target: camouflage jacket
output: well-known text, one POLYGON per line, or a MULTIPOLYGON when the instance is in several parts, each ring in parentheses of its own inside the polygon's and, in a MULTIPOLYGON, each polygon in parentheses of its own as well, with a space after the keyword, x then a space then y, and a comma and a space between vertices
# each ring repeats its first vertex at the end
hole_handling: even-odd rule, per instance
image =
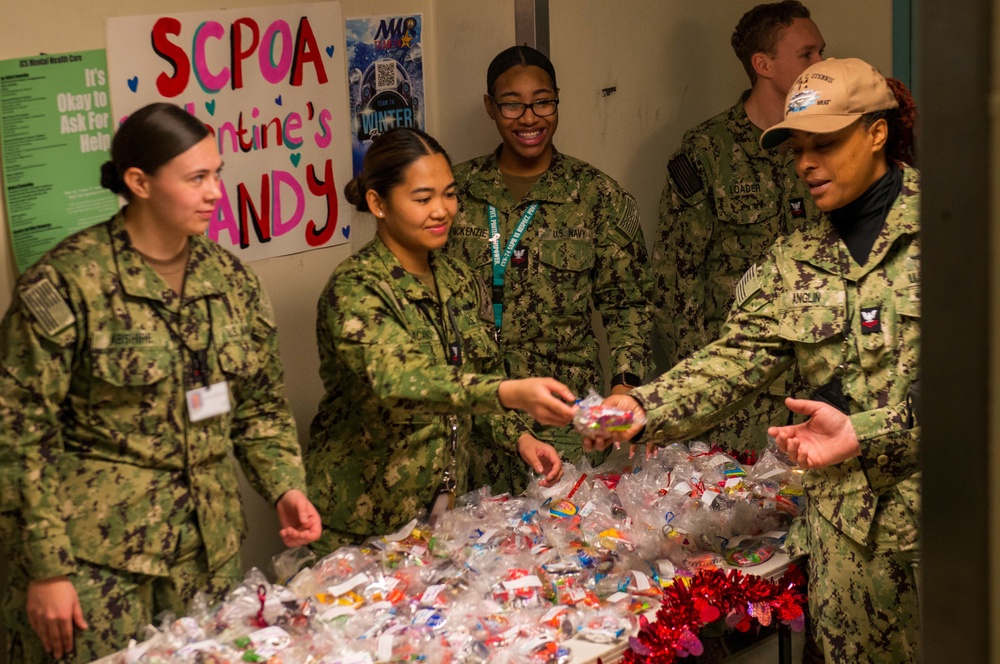
POLYGON ((655 284, 654 313, 657 334, 667 369, 718 337, 732 301, 733 289, 740 277, 755 263, 763 259, 776 239, 798 228, 817 223, 820 215, 803 185, 796 176, 792 159, 779 150, 765 150, 758 146, 762 131, 749 120, 744 107, 747 91, 733 107, 685 133, 680 149, 669 160, 667 180, 660 200, 658 233, 653 248, 652 272, 655 284))
POLYGON ((487 205, 492 203, 498 210, 501 249, 506 245, 526 209, 534 200, 541 203, 522 238, 506 271, 503 292, 503 322, 499 337, 507 370, 512 377, 552 376, 563 382, 579 396, 586 396, 588 388, 603 391, 598 344, 591 320, 591 300, 599 313, 607 330, 611 376, 629 372, 643 379, 651 367, 649 343, 652 326, 650 306, 651 288, 646 251, 634 199, 613 180, 586 163, 555 151, 550 167, 519 202, 511 198, 498 167, 498 151, 456 166, 455 173, 461 207, 444 250, 470 264, 491 285, 493 273, 487 205))
MULTIPOLYGON (((305 456, 311 498, 329 528, 361 535, 390 533, 428 507, 452 463, 451 424, 458 426, 454 463, 459 495, 468 489, 469 440, 474 414, 505 413, 496 392, 505 378, 490 327, 492 320, 485 287, 468 267, 436 251, 430 255, 438 293, 434 292, 405 270, 378 236, 336 268, 319 300, 317 329, 321 375, 326 392, 311 427, 311 443, 305 456), (460 341, 460 358, 457 365, 449 364, 450 344, 460 341)), ((490 418, 493 443, 513 452, 517 438, 531 428, 513 412, 490 418)))
POLYGON ((0 331, 0 454, 16 461, 17 472, 3 486, 2 499, 19 512, 24 524, 23 544, 33 579, 73 573, 75 558, 140 574, 165 575, 177 548, 177 527, 195 513, 212 569, 237 555, 245 529, 235 467, 229 456, 234 452, 255 488, 273 504, 286 490, 306 487, 294 424, 285 398, 273 315, 257 279, 240 261, 204 237, 191 237, 183 299, 177 296, 132 247, 121 213, 109 221, 80 232, 61 242, 21 277, 0 331), (227 382, 232 410, 228 413, 191 423, 185 400, 193 352, 205 349, 207 383, 227 382))
POLYGON ((746 395, 795 362, 813 388, 829 384, 837 367, 843 365, 843 388, 862 450, 862 455, 827 469, 806 471, 805 483, 811 504, 838 529, 859 543, 866 543, 878 507, 885 511, 900 548, 915 548, 919 505, 918 432, 907 404, 911 382, 918 380, 920 287, 919 174, 909 167, 904 173, 903 188, 893 207, 864 267, 858 266, 828 219, 777 241, 765 261, 750 268, 737 286, 734 305, 719 339, 685 360, 657 380, 632 392, 648 411, 647 438, 681 439, 693 435, 743 406, 746 395))

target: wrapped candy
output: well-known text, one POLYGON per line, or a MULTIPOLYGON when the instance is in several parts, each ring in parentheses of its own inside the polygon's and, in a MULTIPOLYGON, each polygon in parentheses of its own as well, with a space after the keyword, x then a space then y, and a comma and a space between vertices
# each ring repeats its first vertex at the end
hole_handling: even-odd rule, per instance
POLYGON ((617 432, 624 432, 629 430, 632 426, 645 424, 645 416, 630 411, 609 407, 603 405, 604 398, 591 389, 587 397, 576 402, 579 407, 573 419, 573 425, 577 432, 587 437, 602 437, 617 432))

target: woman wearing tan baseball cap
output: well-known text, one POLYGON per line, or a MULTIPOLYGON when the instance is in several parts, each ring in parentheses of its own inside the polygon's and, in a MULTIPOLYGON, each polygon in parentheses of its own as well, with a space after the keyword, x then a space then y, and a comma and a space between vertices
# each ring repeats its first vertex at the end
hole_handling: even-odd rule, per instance
MULTIPOLYGON (((788 408, 809 418, 805 423, 768 430, 791 459, 805 470, 803 481, 808 497, 804 522, 788 533, 788 548, 809 554, 809 609, 827 662, 910 662, 919 659, 919 621, 917 580, 920 485, 918 454, 920 432, 916 409, 920 331, 919 174, 912 166, 913 103, 903 85, 888 83, 872 66, 858 59, 828 60, 810 66, 787 95, 785 120, 762 134, 762 146, 772 148, 788 140, 799 176, 808 184, 819 208, 828 213, 820 222, 779 239, 762 262, 752 267, 738 283, 731 312, 719 338, 653 381, 624 395, 611 395, 603 403, 647 416, 643 434, 637 426, 621 437, 652 446, 690 438, 741 408, 748 397, 794 364, 815 391, 785 400, 788 408)), ((589 441, 600 448, 609 441, 589 441)))

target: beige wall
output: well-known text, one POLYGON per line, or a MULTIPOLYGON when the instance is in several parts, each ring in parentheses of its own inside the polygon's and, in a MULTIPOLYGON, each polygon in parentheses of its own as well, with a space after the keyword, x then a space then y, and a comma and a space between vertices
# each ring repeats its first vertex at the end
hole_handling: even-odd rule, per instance
MULTIPOLYGON (((677 146, 684 130, 731 105, 747 82, 729 46, 729 36, 740 15, 756 3, 752 1, 658 0, 549 0, 551 49, 561 89, 560 126, 556 144, 565 152, 590 162, 621 182, 638 199, 646 240, 651 241, 667 158, 677 146), (601 96, 602 88, 617 87, 612 95, 601 96)), ((457 162, 491 150, 500 141, 482 108, 486 66, 494 54, 514 42, 514 0, 343 0, 343 16, 423 12, 425 21, 425 66, 429 131, 440 139, 457 162)), ((315 303, 330 270, 350 252, 345 246, 256 262, 252 266, 268 288, 278 316, 288 390, 303 441, 322 389, 316 372, 315 303)), ((206 9, 204 0, 95 0, 86 4, 73 0, 49 0, 42 12, 34 2, 5 2, 0 30, 0 59, 105 47, 104 20, 108 17, 206 9)), ((827 55, 864 57, 887 73, 891 70, 891 0, 843 0, 839 2, 812 2, 814 16, 829 45, 827 55)), ((249 562, 262 566, 279 547, 274 517, 258 497, 251 496, 247 506, 253 529, 245 551, 249 562)), ((8 307, 15 276, 4 215, 0 215, 0 312, 8 307)), ((349 219, 356 230, 353 249, 374 232, 370 219, 349 219)), ((236 6, 291 4, 278 1, 240 0, 236 6)))

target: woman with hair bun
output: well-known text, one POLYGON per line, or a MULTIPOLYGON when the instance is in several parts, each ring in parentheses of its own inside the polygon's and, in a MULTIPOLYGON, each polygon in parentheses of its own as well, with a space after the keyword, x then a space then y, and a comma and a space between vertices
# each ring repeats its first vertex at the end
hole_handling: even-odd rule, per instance
POLYGON ((12 514, 19 531, 6 545, 13 559, 3 618, 11 631, 10 662, 44 662, 54 658, 87 663, 121 649, 163 610, 183 614, 197 591, 219 598, 242 578, 239 550, 246 529, 233 454, 258 492, 276 506, 286 546, 311 543, 320 534, 320 517, 308 499, 295 426, 285 397, 273 314, 257 277, 236 258, 204 236, 219 199, 221 161, 215 141, 202 123, 177 106, 157 102, 136 111, 118 128, 100 183, 128 201, 114 218, 64 239, 19 278, 13 302, 0 327, 0 458, 15 462, 0 466, 0 510, 12 514))
POLYGON ((326 390, 311 428, 311 440, 305 458, 311 495, 324 519, 323 536, 314 548, 323 555, 342 545, 359 543, 371 536, 391 533, 427 510, 433 519, 454 496, 474 487, 469 486, 469 451, 475 416, 488 415, 476 432, 477 443, 515 452, 550 485, 561 477, 561 464, 554 448, 533 438, 530 427, 509 408, 523 410, 545 424, 567 425, 573 416, 573 393, 553 378, 507 380, 491 328, 492 315, 487 288, 468 266, 441 253, 458 207, 449 157, 435 139, 417 129, 399 128, 378 137, 365 154, 363 172, 345 187, 345 197, 361 211, 371 212, 377 220, 376 238, 336 268, 319 300, 317 326, 321 376, 326 390))

